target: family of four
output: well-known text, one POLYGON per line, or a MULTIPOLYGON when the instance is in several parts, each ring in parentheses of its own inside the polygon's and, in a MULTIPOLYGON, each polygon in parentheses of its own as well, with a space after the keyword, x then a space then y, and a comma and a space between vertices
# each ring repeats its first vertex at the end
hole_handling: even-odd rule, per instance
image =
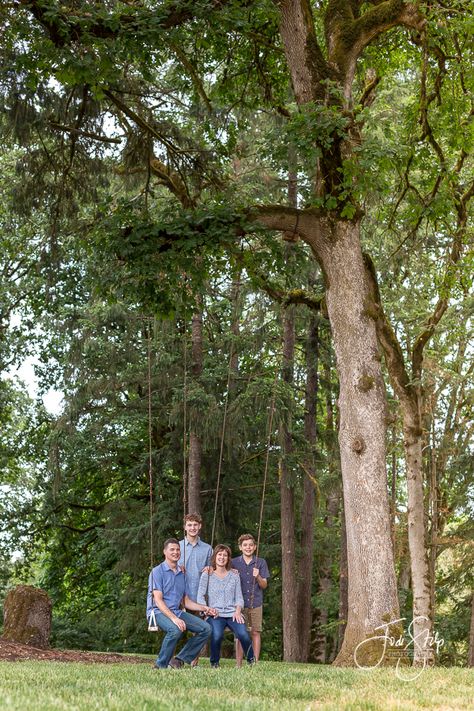
POLYGON ((165 634, 155 665, 159 669, 168 668, 179 669, 186 663, 196 665, 200 651, 210 637, 210 667, 218 668, 225 629, 230 628, 237 641, 236 658, 237 666, 241 666, 244 656, 249 664, 255 663, 260 656, 262 621, 263 591, 267 586, 269 575, 268 566, 264 559, 255 557, 256 543, 253 535, 247 534, 240 536, 238 543, 241 555, 232 559, 231 548, 222 544, 217 545, 213 552, 210 545, 202 541, 199 536, 203 519, 197 514, 188 514, 184 521, 185 537, 181 542, 171 537, 164 542, 164 561, 152 569, 149 577, 147 603, 147 617, 149 625, 155 623, 165 634), (177 642, 187 629, 193 634, 177 655, 173 656, 177 642))

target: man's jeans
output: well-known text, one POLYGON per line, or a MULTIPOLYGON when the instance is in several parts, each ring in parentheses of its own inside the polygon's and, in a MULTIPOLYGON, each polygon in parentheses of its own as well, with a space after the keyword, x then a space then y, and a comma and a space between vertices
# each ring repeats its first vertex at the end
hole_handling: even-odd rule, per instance
POLYGON ((254 653, 250 636, 244 623, 239 623, 232 620, 232 617, 219 617, 215 618, 207 618, 211 627, 210 654, 210 664, 219 664, 221 652, 221 646, 226 626, 231 630, 240 642, 242 646, 246 659, 250 663, 254 661, 254 653))
MULTIPOLYGON (((184 662, 190 663, 198 654, 208 639, 211 633, 210 625, 200 618, 185 611, 184 610, 179 618, 185 622, 188 631, 195 633, 193 637, 189 639, 176 657, 184 662)), ((175 623, 162 613, 158 614, 155 613, 156 624, 166 633, 161 646, 156 662, 156 666, 166 669, 173 654, 177 643, 184 633, 179 629, 175 623)))

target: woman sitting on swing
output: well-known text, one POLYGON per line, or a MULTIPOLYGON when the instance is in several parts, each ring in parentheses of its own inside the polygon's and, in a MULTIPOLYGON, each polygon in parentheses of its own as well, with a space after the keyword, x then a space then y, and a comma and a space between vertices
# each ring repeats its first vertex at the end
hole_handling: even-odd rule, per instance
POLYGON ((251 639, 246 627, 241 611, 244 605, 240 580, 240 575, 231 572, 231 550, 227 545, 219 544, 214 549, 211 561, 210 572, 203 572, 200 579, 197 602, 216 609, 216 615, 207 619, 211 627, 210 648, 210 663, 212 668, 218 668, 221 654, 221 646, 226 626, 230 629, 241 643, 248 664, 255 664, 255 659, 251 639), (207 596, 208 602, 204 603, 207 596))

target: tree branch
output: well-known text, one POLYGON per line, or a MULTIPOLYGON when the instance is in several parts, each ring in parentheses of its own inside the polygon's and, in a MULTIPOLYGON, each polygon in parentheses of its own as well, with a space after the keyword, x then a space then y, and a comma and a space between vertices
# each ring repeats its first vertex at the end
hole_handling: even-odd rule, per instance
POLYGON ((155 138, 163 144, 168 149, 173 153, 179 152, 175 145, 170 140, 164 136, 142 116, 127 105, 124 101, 107 89, 103 89, 104 93, 117 108, 127 116, 138 126, 151 136, 155 138))
POLYGON ((106 524, 104 523, 96 523, 98 524, 93 524, 84 528, 80 528, 76 527, 66 524, 58 524, 58 528, 63 528, 75 532, 83 534, 99 528, 105 528, 106 524))
POLYGON ((250 211, 249 216, 269 228, 274 230, 291 233, 305 238, 305 230, 306 216, 314 220, 314 217, 322 217, 324 213, 317 209, 301 210, 290 206, 274 205, 256 206, 250 211))
POLYGON ((81 136, 94 140, 106 143, 118 144, 122 143, 123 139, 119 138, 114 138, 101 135, 91 132, 82 130, 75 127, 63 125, 54 121, 49 121, 50 125, 52 129, 72 134, 70 135, 81 136))
POLYGON ((369 308, 374 319, 378 338, 383 349, 391 382, 395 392, 401 404, 413 412, 417 411, 416 402, 416 394, 406 368, 402 350, 396 335, 391 326, 382 306, 376 273, 374 265, 369 255, 364 252, 364 260, 373 303, 369 308))
POLYGON ((368 70, 366 76, 366 82, 362 93, 358 101, 359 104, 364 107, 368 107, 371 106, 376 97, 375 90, 380 81, 380 77, 376 74, 375 70, 368 70))
POLYGON ((167 187, 178 199, 185 209, 194 207, 194 203, 189 194, 185 184, 178 173, 172 170, 157 158, 155 156, 150 159, 150 168, 153 174, 159 178, 161 183, 167 187))
POLYGON ((461 258, 463 245, 463 238, 465 234, 467 219, 467 205, 474 195, 474 181, 472 181, 470 186, 456 203, 456 207, 458 215, 458 224, 451 249, 446 261, 446 267, 442 283, 440 287, 440 296, 433 312, 428 320, 426 328, 419 335, 414 344, 412 354, 412 367, 413 377, 418 378, 421 373, 424 347, 434 333, 435 329, 448 307, 452 280, 452 271, 461 258))
POLYGON ((321 304, 324 297, 313 295, 302 289, 295 289, 287 291, 282 290, 268 280, 264 274, 257 270, 252 270, 246 263, 245 267, 249 275, 256 285, 268 294, 273 300, 286 307, 293 304, 300 305, 305 305, 309 308, 318 312, 321 310, 321 304))
POLYGON ((372 3, 372 7, 355 19, 353 9, 350 3, 337 0, 330 0, 326 14, 326 30, 329 52, 329 59, 339 70, 344 82, 344 95, 347 102, 350 98, 352 83, 354 78, 357 60, 362 53, 365 47, 377 37, 392 28, 398 26, 404 26, 421 32, 426 24, 426 20, 414 3, 406 3, 401 0, 386 0, 382 2, 372 3))
POLYGON ((187 57, 185 52, 176 44, 173 43, 170 45, 172 50, 176 55, 183 66, 188 72, 197 92, 202 99, 208 113, 212 114, 212 107, 201 80, 192 63, 187 57))

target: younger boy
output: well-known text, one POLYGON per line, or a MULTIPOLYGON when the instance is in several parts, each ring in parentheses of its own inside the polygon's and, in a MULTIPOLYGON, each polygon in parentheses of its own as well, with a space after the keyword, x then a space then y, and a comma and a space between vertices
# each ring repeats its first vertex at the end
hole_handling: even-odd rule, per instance
MULTIPOLYGON (((237 541, 242 555, 232 559, 232 568, 238 570, 241 580, 241 584, 244 601, 244 608, 242 612, 251 636, 253 648, 256 660, 258 661, 261 647, 262 616, 263 606, 263 592, 267 587, 270 575, 265 559, 255 557, 256 542, 252 534, 242 534, 237 541)), ((236 660, 238 668, 242 665, 243 653, 241 645, 236 642, 236 660)))

